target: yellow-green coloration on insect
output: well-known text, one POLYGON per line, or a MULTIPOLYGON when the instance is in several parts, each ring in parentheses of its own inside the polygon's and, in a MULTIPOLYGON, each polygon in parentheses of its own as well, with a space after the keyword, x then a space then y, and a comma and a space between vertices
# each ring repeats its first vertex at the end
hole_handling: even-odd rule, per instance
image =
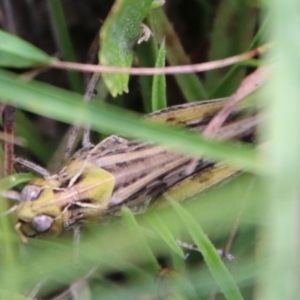
POLYGON ((22 201, 18 207, 17 212, 20 224, 18 227, 21 233, 28 237, 33 237, 37 235, 44 236, 55 235, 70 227, 75 223, 100 217, 106 210, 113 191, 115 181, 113 176, 108 172, 100 168, 89 162, 75 161, 71 161, 68 165, 61 169, 59 173, 44 179, 38 179, 25 187, 22 192, 22 201))
POLYGON ((177 125, 183 124, 185 126, 188 124, 192 124, 197 122, 197 120, 202 120, 203 122, 206 118, 210 118, 223 108, 224 104, 227 100, 227 97, 222 99, 204 101, 185 104, 169 107, 164 109, 160 111, 154 112, 148 115, 148 118, 150 118, 156 122, 161 123, 165 123, 177 125))
POLYGON ((160 208, 168 206, 170 201, 174 201, 178 202, 192 197, 199 193, 219 184, 219 183, 223 183, 230 179, 234 176, 240 173, 236 168, 221 163, 205 168, 201 173, 201 171, 194 174, 181 181, 174 186, 170 188, 159 197, 155 202, 153 208, 160 208))
MULTIPOLYGON (((148 142, 134 141, 129 141, 116 136, 111 136, 95 146, 91 145, 78 151, 57 173, 35 181, 25 186, 21 194, 21 202, 18 207, 17 212, 18 221, 16 229, 25 241, 26 237, 47 236, 55 236, 68 229, 81 224, 101 220, 119 215, 122 207, 126 206, 135 214, 142 213, 150 207, 158 207, 165 206, 169 200, 182 201, 206 190, 227 180, 240 171, 223 163, 214 163, 200 159, 196 160, 183 154, 175 153, 163 147, 148 142)), ((183 126, 195 132, 201 132, 214 115, 220 111, 226 102, 226 98, 210 101, 184 104, 164 109, 146 116, 150 121, 183 126)), ((231 114, 216 135, 217 139, 245 140, 251 142, 256 127, 259 122, 259 118, 251 106, 241 103, 231 114)))

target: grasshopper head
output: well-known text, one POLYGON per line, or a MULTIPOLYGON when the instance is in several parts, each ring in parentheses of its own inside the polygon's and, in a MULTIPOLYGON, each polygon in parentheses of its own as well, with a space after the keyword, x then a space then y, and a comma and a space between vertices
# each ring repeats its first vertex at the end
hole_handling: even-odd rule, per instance
POLYGON ((22 240, 26 240, 27 237, 48 236, 58 235, 63 229, 63 221, 61 217, 61 208, 54 203, 55 195, 55 190, 58 185, 58 182, 54 180, 49 181, 45 179, 39 179, 24 187, 21 193, 21 202, 17 209, 18 222, 16 228, 22 239, 22 240))
POLYGON ((114 188, 115 180, 112 174, 88 162, 73 161, 64 167, 61 172, 50 177, 42 179, 38 179, 24 187, 21 193, 21 202, 18 206, 17 211, 18 222, 16 228, 24 242, 27 237, 39 237, 54 236, 60 234, 64 229, 68 229, 76 224, 97 219, 104 214, 109 204, 112 193, 114 188))

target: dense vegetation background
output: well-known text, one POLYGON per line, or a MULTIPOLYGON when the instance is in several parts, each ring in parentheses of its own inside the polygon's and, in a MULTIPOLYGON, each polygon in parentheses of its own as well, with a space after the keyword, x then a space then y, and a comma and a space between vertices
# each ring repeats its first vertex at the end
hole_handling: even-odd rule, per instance
MULTIPOLYGON (((0 296, 4 299, 240 299, 297 299, 298 293, 299 265, 297 255, 299 220, 300 140, 298 136, 299 96, 299 33, 300 19, 297 1, 288 0, 283 3, 272 1, 245 1, 167 0, 163 7, 149 10, 149 1, 116 1, 0 0, 0 26, 3 31, 20 37, 45 52, 47 56, 1 32, 0 59, 0 97, 3 102, 17 107, 15 133, 27 141, 26 147, 17 147, 16 153, 46 167, 53 173, 62 162, 69 125, 75 122, 93 125, 95 142, 109 134, 118 134, 160 142, 196 155, 204 155, 212 159, 224 159, 250 171, 227 184, 181 206, 157 212, 150 212, 135 219, 125 210, 121 222, 104 225, 94 224, 82 230, 79 246, 74 246, 71 231, 57 238, 41 240, 35 239, 24 245, 13 230, 15 215, 1 216, 0 251, 0 296), (263 91, 253 94, 259 107, 263 106, 267 117, 260 129, 259 139, 273 141, 259 150, 194 140, 189 136, 182 135, 137 121, 136 116, 124 110, 119 110, 109 104, 146 114, 159 105, 153 98, 158 98, 169 105, 228 96, 235 92, 244 77, 262 64, 273 64, 274 71, 263 91), (121 93, 111 76, 100 80, 96 102, 88 107, 81 102, 89 74, 55 69, 50 66, 54 57, 67 61, 97 64, 98 47, 115 58, 122 52, 120 63, 128 59, 128 53, 133 53, 132 66, 163 66, 163 49, 168 65, 184 65, 210 61, 239 54, 271 41, 272 46, 265 59, 258 57, 237 65, 203 73, 168 76, 159 79, 155 88, 152 84, 153 76, 131 76, 127 93, 121 93), (132 29, 130 21, 137 22, 139 18, 149 25, 155 35, 149 41, 137 46, 138 33, 132 29), (218 249, 226 249, 235 257, 235 261, 218 259, 212 244, 218 249), (177 238, 198 246, 202 252, 181 249, 176 243, 177 238), (113 3, 126 7, 121 14, 111 10, 113 3)), ((5 191, 20 183, 15 189, 20 189, 27 178, 16 175, 0 181, 0 190, 5 191)), ((1 198, 1 211, 6 211, 10 203, 1 198)), ((126 77, 120 84, 122 90, 127 90, 126 77)), ((1 151, 2 173, 4 169, 4 157, 1 151)))

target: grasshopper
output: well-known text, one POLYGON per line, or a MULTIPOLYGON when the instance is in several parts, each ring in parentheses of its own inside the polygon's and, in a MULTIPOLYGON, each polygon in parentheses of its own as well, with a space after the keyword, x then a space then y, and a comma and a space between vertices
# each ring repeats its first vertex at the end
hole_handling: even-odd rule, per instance
MULTIPOLYGON (((19 204, 16 211, 18 220, 15 228, 24 241, 29 237, 42 237, 58 235, 63 231, 88 222, 100 221, 119 214, 122 206, 127 206, 136 214, 141 213, 150 207, 158 207, 165 206, 169 200, 179 201, 189 198, 238 174, 240 170, 221 163, 215 163, 199 159, 192 171, 187 172, 188 166, 194 159, 190 157, 170 151, 163 147, 149 142, 131 141, 115 136, 110 136, 98 144, 82 148, 71 157, 61 168, 57 173, 39 178, 26 185, 21 192, 19 204)), ((201 132, 214 115, 222 109, 227 98, 184 104, 171 107, 152 113, 146 117, 149 121, 184 126, 195 132, 201 132)), ((234 110, 217 134, 216 138, 224 139, 244 140, 252 136, 259 121, 257 113, 247 104, 241 102, 234 110)))

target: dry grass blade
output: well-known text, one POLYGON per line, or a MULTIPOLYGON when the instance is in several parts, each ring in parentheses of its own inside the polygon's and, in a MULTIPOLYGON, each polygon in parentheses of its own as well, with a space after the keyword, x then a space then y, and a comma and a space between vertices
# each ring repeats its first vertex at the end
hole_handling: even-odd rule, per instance
MULTIPOLYGON (((16 111, 15 107, 11 106, 6 106, 3 113, 4 132, 4 136, 7 135, 13 138, 14 134, 15 112, 16 111)), ((14 147, 13 144, 6 139, 5 143, 4 144, 4 154, 5 158, 4 167, 4 175, 7 176, 12 175, 13 171, 14 147)))
POLYGON ((20 137, 16 137, 13 135, 7 134, 3 132, 0 132, 0 139, 6 142, 11 143, 15 145, 21 146, 25 146, 26 144, 26 140, 24 138, 20 137))
POLYGON ((270 72, 270 66, 264 66, 259 68, 244 79, 235 93, 230 98, 227 103, 224 107, 210 122, 203 131, 203 135, 207 137, 214 137, 217 132, 221 127, 229 115, 232 111, 235 105, 241 100, 261 86, 264 83, 270 72))
POLYGON ((177 66, 173 66, 161 68, 126 68, 109 66, 99 65, 94 65, 75 63, 69 62, 55 61, 51 62, 50 66, 54 68, 61 69, 76 70, 84 72, 90 72, 113 73, 127 74, 136 75, 150 75, 173 74, 180 74, 198 72, 203 72, 232 65, 249 59, 256 56, 268 51, 271 45, 269 44, 265 44, 250 51, 239 55, 234 56, 219 60, 203 63, 189 65, 177 66))

